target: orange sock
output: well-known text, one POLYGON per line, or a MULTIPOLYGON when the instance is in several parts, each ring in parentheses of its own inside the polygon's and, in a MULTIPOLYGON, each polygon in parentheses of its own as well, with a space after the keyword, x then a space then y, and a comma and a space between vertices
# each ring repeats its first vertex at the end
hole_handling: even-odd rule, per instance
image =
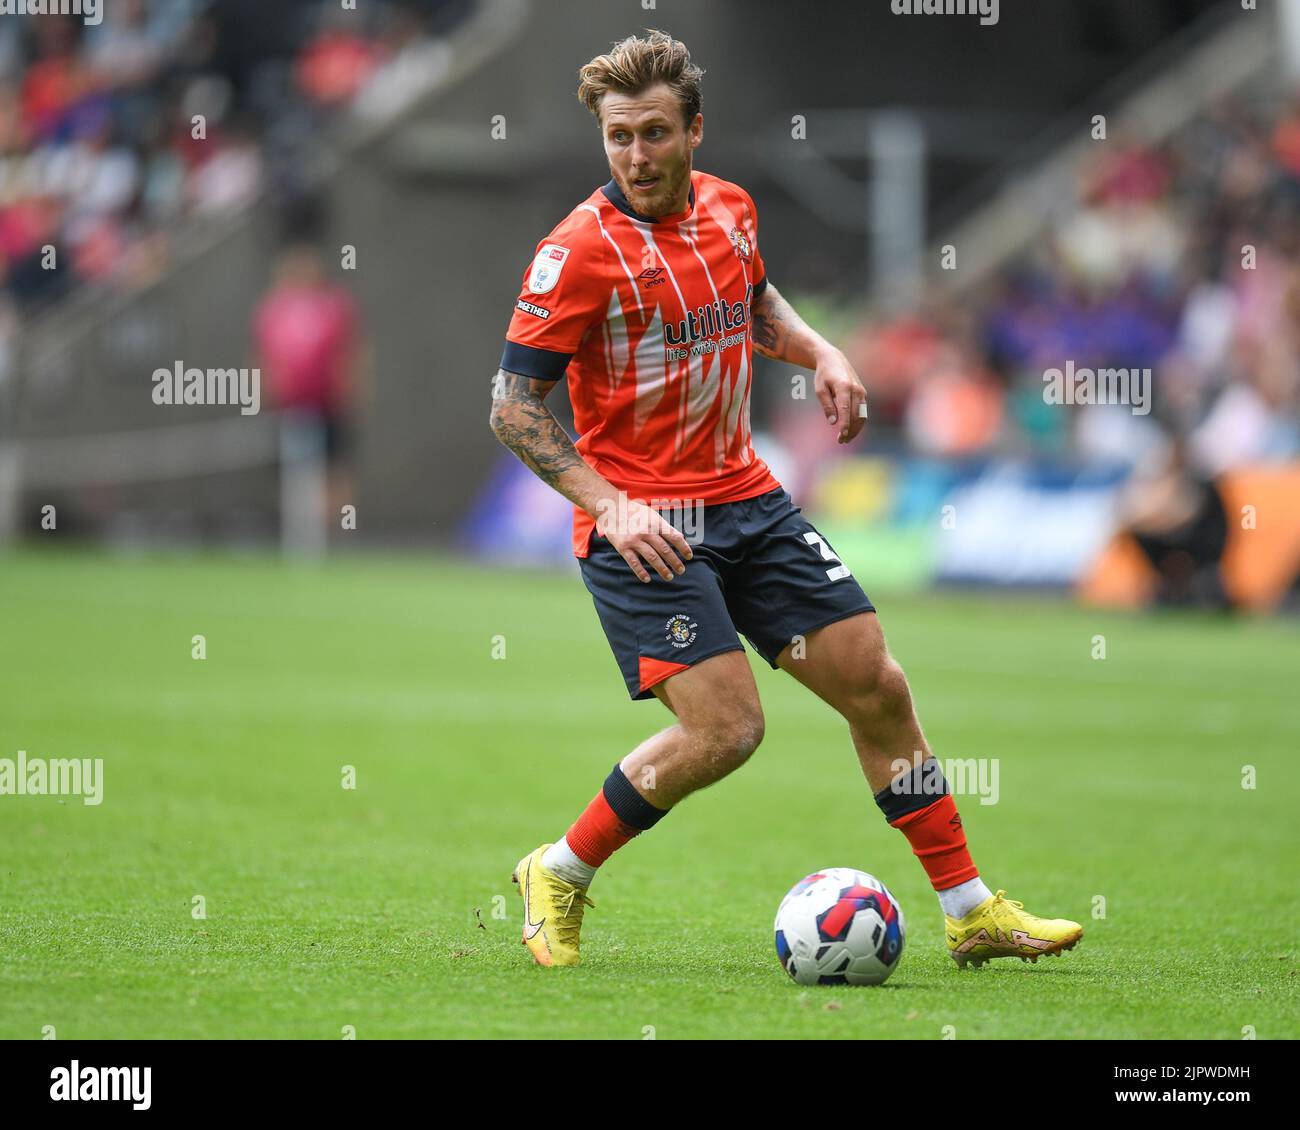
POLYGON ((936 891, 944 890, 978 877, 978 872, 969 853, 960 817, 951 794, 943 796, 926 807, 890 823, 907 837, 914 853, 919 859, 936 891))
POLYGON ((937 761, 930 758, 898 777, 873 797, 889 824, 904 833, 937 892, 949 889, 979 876, 968 850, 960 816, 937 761))
POLYGON ((641 832, 654 826, 667 812, 656 808, 639 795, 616 764, 603 786, 566 834, 565 839, 574 854, 591 868, 598 868, 616 851, 641 832))

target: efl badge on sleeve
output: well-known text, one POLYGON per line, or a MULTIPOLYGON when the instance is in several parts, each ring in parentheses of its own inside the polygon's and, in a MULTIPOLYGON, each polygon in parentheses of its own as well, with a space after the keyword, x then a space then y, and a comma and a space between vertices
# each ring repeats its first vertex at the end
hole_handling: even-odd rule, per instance
POLYGON ((565 262, 569 254, 569 248, 553 244, 545 244, 537 253, 531 269, 528 285, 530 291, 537 294, 548 293, 556 286, 565 262))

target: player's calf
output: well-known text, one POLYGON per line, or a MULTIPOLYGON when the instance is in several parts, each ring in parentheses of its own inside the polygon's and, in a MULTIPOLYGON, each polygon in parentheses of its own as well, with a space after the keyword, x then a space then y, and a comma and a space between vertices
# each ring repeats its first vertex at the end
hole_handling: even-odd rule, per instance
POLYGON ((621 764, 623 771, 652 802, 661 807, 670 808, 692 793, 715 783, 741 767, 762 743, 766 724, 760 708, 731 704, 704 718, 684 721, 644 743, 625 758, 621 764))
POLYGON ((762 741, 764 725, 761 711, 734 710, 722 711, 706 726, 679 724, 653 737, 613 768, 598 793, 561 839, 547 849, 544 859, 547 868, 566 881, 585 889, 602 863, 634 837, 654 826, 679 800, 727 775, 746 761, 762 741))
POLYGON ((524 940, 541 964, 577 964, 578 932, 585 893, 600 866, 631 839, 656 825, 681 798, 722 778, 743 764, 763 740, 764 720, 749 666, 742 652, 731 652, 708 659, 655 688, 655 692, 678 717, 678 724, 647 740, 612 769, 598 793, 562 838, 521 861, 516 880, 528 901, 529 858, 538 900, 554 905, 551 920, 558 925, 549 933, 534 923, 526 923, 524 940))

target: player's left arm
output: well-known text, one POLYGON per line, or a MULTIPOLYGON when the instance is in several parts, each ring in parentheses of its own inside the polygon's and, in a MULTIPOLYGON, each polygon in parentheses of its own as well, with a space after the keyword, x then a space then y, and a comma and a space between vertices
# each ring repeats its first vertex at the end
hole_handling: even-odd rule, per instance
POLYGON ((866 391, 846 356, 808 326, 770 282, 752 305, 751 316, 754 347, 761 355, 815 371, 815 392, 830 424, 839 426, 839 443, 848 443, 860 433, 866 422, 866 391))

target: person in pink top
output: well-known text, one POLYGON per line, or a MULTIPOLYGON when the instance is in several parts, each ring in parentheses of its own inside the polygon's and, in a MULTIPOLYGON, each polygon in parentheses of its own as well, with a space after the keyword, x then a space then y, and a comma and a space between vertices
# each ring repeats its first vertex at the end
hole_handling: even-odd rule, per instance
POLYGON ((271 401, 284 417, 287 426, 312 438, 327 466, 326 505, 331 516, 339 514, 341 506, 352 499, 352 475, 349 454, 349 420, 358 390, 361 344, 356 303, 344 287, 328 277, 322 255, 309 244, 293 244, 283 251, 277 263, 273 285, 255 310, 253 328, 254 346, 271 401))

